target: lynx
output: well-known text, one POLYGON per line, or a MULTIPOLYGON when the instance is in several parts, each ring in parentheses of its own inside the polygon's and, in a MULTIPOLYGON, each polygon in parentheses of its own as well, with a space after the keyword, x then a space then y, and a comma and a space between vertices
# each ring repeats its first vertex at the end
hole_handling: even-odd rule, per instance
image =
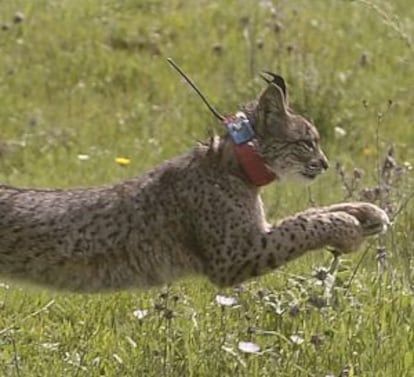
POLYGON ((328 168, 328 161, 321 149, 317 130, 308 120, 292 111, 287 105, 284 81, 272 80, 266 87, 254 105, 246 107, 241 119, 251 125, 255 137, 244 145, 237 146, 228 133, 197 145, 187 153, 165 162, 145 174, 116 184, 98 187, 71 189, 29 189, 0 185, 0 276, 57 289, 78 292, 96 292, 151 287, 171 282, 189 275, 204 275, 217 286, 231 286, 273 270, 309 251, 329 246, 342 253, 356 250, 364 239, 384 231, 389 221, 385 212, 373 204, 357 202, 308 209, 272 225, 266 221, 259 186, 293 176, 310 182, 328 168), (245 155, 241 147, 250 148, 245 155))

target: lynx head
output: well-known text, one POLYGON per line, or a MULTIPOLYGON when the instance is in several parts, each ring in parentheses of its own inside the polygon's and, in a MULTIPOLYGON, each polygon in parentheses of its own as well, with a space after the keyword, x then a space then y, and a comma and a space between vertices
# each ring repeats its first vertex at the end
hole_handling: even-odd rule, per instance
POLYGON ((280 76, 273 75, 273 79, 259 97, 258 101, 251 114, 260 149, 260 153, 266 162, 274 171, 279 179, 290 177, 298 177, 308 181, 312 180, 328 168, 328 160, 320 147, 318 130, 310 122, 300 115, 293 112, 288 108, 286 97, 286 89, 284 81, 280 76))

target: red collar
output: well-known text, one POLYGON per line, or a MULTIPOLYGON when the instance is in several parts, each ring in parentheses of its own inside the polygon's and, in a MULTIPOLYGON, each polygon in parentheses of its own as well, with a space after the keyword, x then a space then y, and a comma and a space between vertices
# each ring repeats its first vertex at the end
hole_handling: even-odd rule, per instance
POLYGON ((249 180, 254 186, 259 187, 264 186, 270 183, 276 179, 276 175, 269 167, 260 155, 257 150, 257 141, 254 139, 246 143, 241 144, 237 144, 233 143, 233 148, 237 158, 246 176, 249 180))

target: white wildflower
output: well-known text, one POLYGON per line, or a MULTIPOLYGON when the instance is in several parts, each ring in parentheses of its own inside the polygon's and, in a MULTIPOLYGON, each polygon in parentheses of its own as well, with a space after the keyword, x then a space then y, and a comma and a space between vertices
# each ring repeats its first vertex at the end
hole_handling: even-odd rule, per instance
POLYGON ((335 127, 334 130, 334 134, 337 139, 343 138, 347 134, 346 130, 342 129, 344 128, 339 127, 335 127))
POLYGON ((290 336, 290 339, 293 343, 297 345, 301 345, 304 341, 304 339, 300 336, 296 334, 290 336))
POLYGON ((260 346, 255 343, 251 342, 240 341, 238 344, 238 349, 243 352, 246 353, 258 353, 260 350, 260 346))
POLYGON ((233 306, 237 304, 237 300, 235 297, 227 296, 217 295, 215 299, 218 304, 224 306, 233 306))
POLYGON ((133 314, 136 318, 141 319, 145 318, 149 313, 149 311, 147 310, 135 310, 133 313, 133 314))

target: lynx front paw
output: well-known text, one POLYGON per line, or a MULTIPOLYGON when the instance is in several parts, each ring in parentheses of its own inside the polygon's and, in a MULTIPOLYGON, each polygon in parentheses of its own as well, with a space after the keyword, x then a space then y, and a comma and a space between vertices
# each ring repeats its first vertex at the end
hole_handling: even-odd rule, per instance
POLYGON ((362 226, 356 217, 351 215, 345 211, 334 211, 336 212, 331 214, 331 224, 333 225, 328 245, 333 248, 335 254, 349 253, 357 250, 364 240, 364 234, 362 226))
POLYGON ((331 244, 338 253, 345 253, 357 250, 366 237, 371 236, 385 232, 390 224, 390 221, 386 213, 378 207, 369 203, 356 202, 352 203, 342 203, 330 207, 329 211, 333 217, 333 224, 343 224, 334 230, 331 244))
POLYGON ((355 202, 353 203, 348 203, 340 204, 333 206, 333 209, 338 211, 345 212, 357 219, 361 227, 363 237, 371 236, 385 232, 390 224, 390 221, 386 213, 382 209, 375 205, 370 203, 362 202, 355 202))

